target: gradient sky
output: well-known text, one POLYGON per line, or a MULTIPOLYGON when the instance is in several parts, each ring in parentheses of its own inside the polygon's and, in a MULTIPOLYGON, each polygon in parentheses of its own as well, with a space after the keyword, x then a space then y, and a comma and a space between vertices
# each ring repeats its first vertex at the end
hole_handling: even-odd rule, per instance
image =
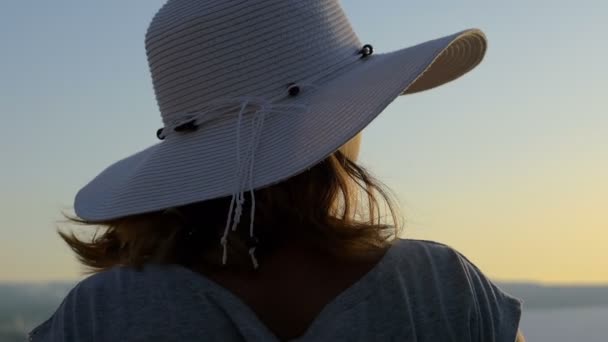
MULTIPOLYGON (((490 276, 498 280, 528 280, 551 283, 608 283, 608 105, 605 94, 608 77, 606 34, 608 30, 608 2, 598 0, 566 1, 517 0, 505 2, 469 1, 344 0, 343 5, 363 42, 373 44, 377 52, 388 52, 474 26, 485 30, 490 42, 487 58, 478 69, 455 83, 425 93, 400 98, 364 131, 361 161, 397 193, 406 221, 405 236, 442 241, 460 250, 490 276)), ((0 4, 0 104, 1 125, 0 166, 0 281, 40 281, 78 278, 80 269, 70 252, 54 234, 62 210, 70 210, 75 192, 110 163, 156 142, 155 131, 161 125, 145 58, 143 38, 149 21, 164 0, 45 1, 3 0, 0 4)))

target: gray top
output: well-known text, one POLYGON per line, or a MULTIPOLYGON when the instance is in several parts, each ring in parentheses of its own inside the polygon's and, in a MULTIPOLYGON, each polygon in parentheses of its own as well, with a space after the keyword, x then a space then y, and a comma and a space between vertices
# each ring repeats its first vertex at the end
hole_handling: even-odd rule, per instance
MULTIPOLYGON (((363 277, 325 306, 303 336, 294 341, 452 341, 515 342, 523 302, 505 293, 483 275, 481 271, 453 248, 436 242, 406 239, 397 240, 377 265, 363 277)), ((263 325, 250 308, 229 291, 201 275, 179 266, 150 264, 140 271, 125 267, 118 267, 92 276, 80 282, 67 296, 54 315, 30 333, 30 340, 36 341, 279 341, 268 328, 263 325)))

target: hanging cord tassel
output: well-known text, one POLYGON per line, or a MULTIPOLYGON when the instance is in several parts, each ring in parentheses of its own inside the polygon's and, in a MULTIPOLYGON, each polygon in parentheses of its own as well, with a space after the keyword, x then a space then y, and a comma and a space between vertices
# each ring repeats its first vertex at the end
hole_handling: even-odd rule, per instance
MULTIPOLYGON (((239 181, 231 197, 231 201, 229 209, 227 221, 223 235, 220 241, 223 249, 222 258, 222 265, 226 265, 227 261, 228 237, 232 222, 232 230, 235 230, 240 220, 240 216, 242 211, 242 197, 240 194, 241 185, 239 181), (232 219, 233 213, 234 215, 234 219, 232 219)), ((237 171, 236 177, 240 181, 241 171, 240 130, 243 114, 250 100, 245 100, 241 106, 238 116, 236 137, 237 171)))
MULTIPOLYGON (((227 238, 230 231, 236 231, 242 215, 243 205, 245 201, 244 190, 248 181, 248 187, 251 194, 251 207, 250 238, 256 240, 254 234, 255 200, 255 196, 253 182, 253 174, 255 162, 255 152, 259 143, 262 129, 266 112, 270 111, 268 106, 263 106, 254 113, 252 125, 252 132, 246 157, 243 161, 241 154, 241 129, 243 122, 243 116, 250 101, 245 100, 241 107, 238 117, 236 137, 237 145, 237 171, 236 175, 237 183, 233 194, 232 194, 228 217, 223 236, 220 242, 223 248, 222 259, 222 264, 226 266, 228 243, 227 238)), ((259 264, 255 256, 256 245, 248 249, 254 268, 257 269, 259 264)))
POLYGON ((250 226, 249 235, 250 233, 250 239, 253 243, 253 246, 249 250, 250 257, 251 257, 254 269, 259 269, 259 264, 255 254, 258 241, 254 234, 254 228, 255 210, 256 206, 253 180, 255 160, 255 152, 259 144, 260 139, 267 110, 264 109, 257 112, 254 118, 253 138, 252 138, 250 158, 249 171, 248 177, 249 181, 249 189, 251 197, 250 226))
POLYGON ((251 247, 249 250, 250 257, 252 260, 253 268, 257 270, 259 268, 259 264, 255 255, 255 253, 256 247, 251 247))
MULTIPOLYGON (((256 207, 254 187, 254 171, 256 151, 260 142, 264 123, 267 114, 278 113, 287 113, 299 110, 307 113, 309 106, 304 104, 273 104, 275 100, 284 99, 286 95, 294 96, 294 85, 290 85, 286 92, 270 100, 266 101, 256 98, 240 98, 241 103, 237 121, 236 134, 236 182, 234 191, 232 195, 226 224, 223 235, 220 241, 223 250, 222 255, 222 265, 226 265, 228 253, 228 236, 231 231, 236 231, 242 215, 246 189, 250 192, 251 198, 249 237, 251 244, 248 250, 254 269, 260 268, 255 253, 259 243, 254 233, 255 211, 256 207), (244 159, 241 155, 241 147, 242 143, 241 128, 244 123, 244 115, 250 105, 257 106, 251 122, 251 135, 249 139, 249 147, 244 159)), ((295 85, 300 89, 304 87, 310 87, 317 88, 313 84, 306 83, 295 85)))

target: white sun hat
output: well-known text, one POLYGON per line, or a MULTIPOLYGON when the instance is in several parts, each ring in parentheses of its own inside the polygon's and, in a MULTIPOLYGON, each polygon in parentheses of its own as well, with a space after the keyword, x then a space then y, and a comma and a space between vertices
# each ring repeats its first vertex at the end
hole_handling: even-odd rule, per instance
MULTIPOLYGON (((233 196, 231 211, 240 211, 244 192, 272 185, 307 170, 333 153, 363 129, 398 96, 427 90, 458 78, 479 64, 487 50, 484 33, 474 28, 418 45, 387 53, 375 53, 372 46, 360 42, 337 0, 169 0, 154 17, 146 36, 146 48, 154 87, 164 126, 158 133, 161 142, 111 165, 78 192, 75 201, 75 211, 80 218, 95 222, 166 209, 215 198, 233 196)), ((232 221, 238 221, 238 212, 232 221)))

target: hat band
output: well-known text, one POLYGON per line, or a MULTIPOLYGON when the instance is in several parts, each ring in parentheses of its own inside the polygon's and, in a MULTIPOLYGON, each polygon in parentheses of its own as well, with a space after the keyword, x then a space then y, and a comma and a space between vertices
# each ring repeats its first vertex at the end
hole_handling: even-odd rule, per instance
MULTIPOLYGON (((201 127, 214 121, 236 113, 240 115, 251 111, 255 112, 262 111, 266 113, 279 113, 297 110, 305 110, 309 107, 305 104, 280 104, 274 103, 275 99, 270 100, 259 97, 247 97, 243 97, 220 99, 209 103, 199 110, 184 113, 180 115, 178 119, 170 123, 157 131, 157 137, 162 140, 171 135, 177 133, 183 133, 197 130, 201 127), (246 103, 245 109, 241 107, 246 103)), ((287 91, 290 95, 294 93, 294 88, 299 93, 302 88, 317 87, 311 84, 294 84, 289 87, 287 91)))

